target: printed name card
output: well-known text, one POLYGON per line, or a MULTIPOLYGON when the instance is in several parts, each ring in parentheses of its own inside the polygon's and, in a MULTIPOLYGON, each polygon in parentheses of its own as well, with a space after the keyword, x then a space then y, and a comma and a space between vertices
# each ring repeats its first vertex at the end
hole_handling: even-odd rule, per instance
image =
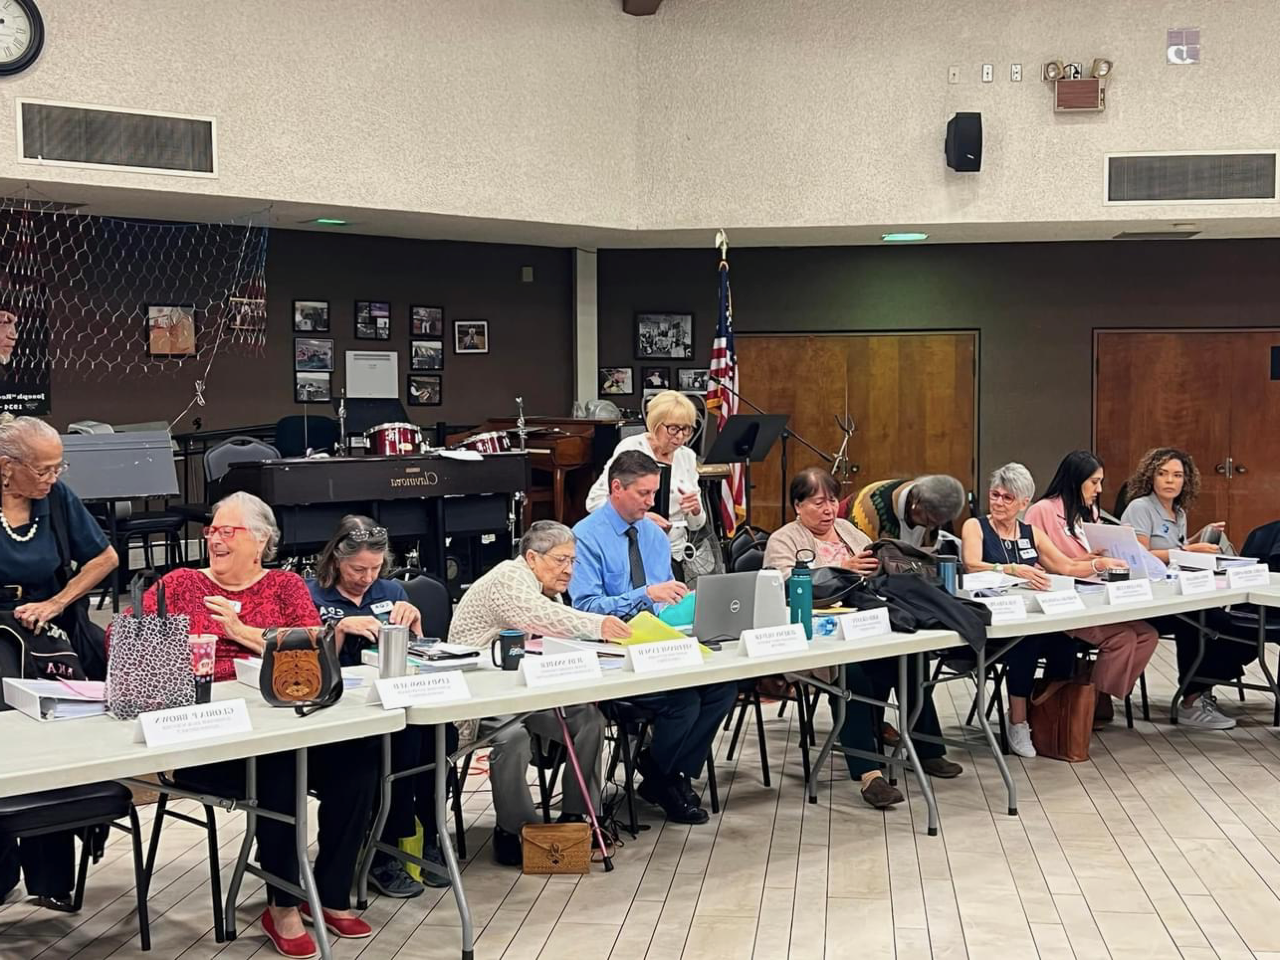
POLYGON ((740 655, 751 658, 775 656, 808 651, 808 639, 802 624, 794 623, 785 626, 743 630, 738 646, 740 655))
POLYGON ((542 656, 526 656, 521 659, 520 674, 523 681, 530 688, 539 688, 585 680, 600 679, 602 675, 597 656, 594 652, 576 651, 542 656))
POLYGON ((149 712, 139 715, 133 742, 144 742, 148 748, 162 747, 253 731, 244 698, 149 712))
POLYGON ((371 704, 380 704, 388 710, 419 705, 425 705, 463 701, 470 698, 470 692, 462 671, 450 670, 399 677, 377 679, 369 691, 367 702, 371 704))
POLYGON ((1027 619, 1027 610, 1024 598, 1020 596, 1003 596, 999 597, 980 597, 975 599, 989 608, 991 612, 992 624, 997 624, 1024 621, 1027 619))
POLYGON ((1106 603, 1114 605, 1150 601, 1154 600, 1151 588, 1151 582, 1146 579, 1138 579, 1134 580, 1111 582, 1106 583, 1106 603))
POLYGON ((1084 611, 1085 606, 1081 597, 1074 589, 1066 589, 1033 594, 1042 612, 1048 615, 1084 611))
POLYGON ((1270 582, 1270 572, 1268 566, 1261 564, 1254 564, 1247 566, 1237 566, 1228 568, 1227 573, 1228 585, 1232 590, 1244 587, 1269 586, 1270 582))
POLYGON ((1214 571, 1210 569, 1201 569, 1197 570, 1180 570, 1178 577, 1178 589, 1180 594, 1186 596, 1209 593, 1213 593, 1216 589, 1215 584, 1214 571))
POLYGON ((881 636, 892 632, 887 608, 883 607, 842 615, 838 617, 844 640, 849 641, 881 636))
POLYGON ((643 674, 702 666, 702 655, 696 638, 685 638, 632 644, 627 645, 627 668, 638 674, 643 674))

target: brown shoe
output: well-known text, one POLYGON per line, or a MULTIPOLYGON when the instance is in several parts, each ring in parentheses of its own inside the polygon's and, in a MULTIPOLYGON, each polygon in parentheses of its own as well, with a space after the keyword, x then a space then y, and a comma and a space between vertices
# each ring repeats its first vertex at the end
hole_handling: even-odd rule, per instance
POLYGON ((929 776, 944 779, 951 779, 959 776, 963 771, 963 767, 959 764, 942 757, 925 758, 921 764, 923 771, 929 776))
POLYGON ((882 739, 884 746, 892 749, 896 749, 900 742, 900 737, 899 733, 894 726, 888 723, 884 723, 882 727, 882 739))
POLYGON ((869 805, 877 809, 886 809, 904 801, 904 796, 897 788, 889 784, 886 778, 882 776, 877 776, 868 781, 861 789, 862 799, 869 805))

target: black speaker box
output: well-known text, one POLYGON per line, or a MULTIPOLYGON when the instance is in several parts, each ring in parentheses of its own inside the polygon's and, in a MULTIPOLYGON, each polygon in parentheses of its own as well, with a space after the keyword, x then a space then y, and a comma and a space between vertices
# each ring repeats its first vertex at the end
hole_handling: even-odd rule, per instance
POLYGON ((979 172, 981 168, 983 142, 981 114, 976 112, 956 113, 948 123, 945 144, 946 162, 949 167, 958 172, 979 172))

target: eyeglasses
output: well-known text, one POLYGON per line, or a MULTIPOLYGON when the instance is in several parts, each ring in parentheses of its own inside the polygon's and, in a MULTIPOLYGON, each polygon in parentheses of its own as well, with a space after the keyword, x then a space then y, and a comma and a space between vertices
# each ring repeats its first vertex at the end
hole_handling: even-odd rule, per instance
POLYGON ((1017 501, 1017 497, 1005 491, 991 490, 989 493, 989 499, 993 501, 1013 503, 1017 501))
POLYGON ((25 467, 40 480, 55 480, 63 474, 69 469, 69 465, 65 460, 54 466, 46 467, 37 467, 23 461, 16 461, 25 467))
POLYGON ((234 539, 237 531, 242 531, 249 532, 249 528, 243 526, 227 525, 219 525, 215 526, 204 526, 202 529, 202 536, 206 539, 210 539, 215 535, 226 541, 230 541, 234 539))
POLYGON ((554 555, 548 552, 540 552, 539 555, 552 562, 562 569, 571 569, 576 563, 576 556, 567 556, 554 555))
POLYGON ((693 433, 695 428, 689 425, 663 424, 663 427, 669 436, 674 437, 689 436, 693 433))
POLYGON ((358 543, 372 540, 378 541, 387 539, 387 530, 383 527, 377 526, 367 528, 363 527, 356 528, 346 535, 347 540, 358 543))

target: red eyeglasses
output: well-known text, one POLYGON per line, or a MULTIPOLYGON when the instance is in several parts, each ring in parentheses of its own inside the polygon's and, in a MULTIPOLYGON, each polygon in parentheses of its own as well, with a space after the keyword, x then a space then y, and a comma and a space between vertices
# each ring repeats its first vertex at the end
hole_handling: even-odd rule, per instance
POLYGON ((996 490, 989 491, 989 500, 1012 503, 1019 499, 1008 492, 996 490))
POLYGON ((225 541, 229 541, 233 540, 237 531, 242 531, 249 532, 249 528, 243 526, 223 525, 216 526, 204 526, 202 529, 202 535, 205 539, 209 539, 216 534, 220 538, 225 541))

